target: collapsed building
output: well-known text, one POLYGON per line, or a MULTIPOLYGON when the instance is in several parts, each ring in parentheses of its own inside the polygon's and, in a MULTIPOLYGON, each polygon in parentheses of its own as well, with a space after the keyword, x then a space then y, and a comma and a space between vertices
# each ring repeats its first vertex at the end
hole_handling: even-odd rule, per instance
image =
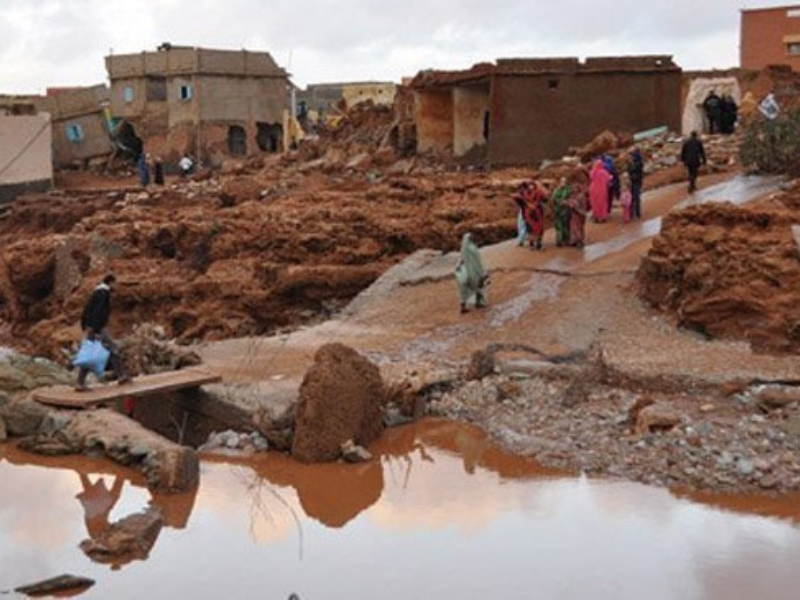
POLYGON ((55 168, 61 168, 75 165, 82 166, 95 159, 104 159, 113 151, 108 128, 108 118, 109 90, 107 86, 100 84, 95 86, 71 88, 48 88, 46 95, 35 99, 34 103, 38 112, 50 114, 53 133, 53 158, 55 168))
POLYGON ((356 82, 311 84, 297 94, 297 101, 300 108, 314 114, 315 118, 321 118, 353 107, 362 102, 370 101, 376 105, 392 105, 397 91, 397 85, 391 82, 356 82))
POLYGON ((145 151, 166 161, 176 161, 185 153, 190 153, 206 164, 218 164, 226 157, 243 157, 259 152, 278 152, 284 150, 290 142, 284 132, 289 131, 291 86, 287 74, 267 52, 236 51, 181 47, 164 44, 156 51, 106 57, 106 65, 111 87, 111 110, 117 122, 116 127, 127 130, 127 136, 140 138, 145 151))
POLYGON ((450 153, 459 157, 475 152, 484 153, 489 163, 499 165, 528 164, 561 157, 572 146, 578 145, 607 129, 632 133, 664 126, 676 131, 680 128, 682 71, 669 56, 587 58, 583 63, 578 58, 499 59, 496 64, 483 63, 464 71, 423 71, 411 83, 415 96, 415 119, 419 152, 450 153))

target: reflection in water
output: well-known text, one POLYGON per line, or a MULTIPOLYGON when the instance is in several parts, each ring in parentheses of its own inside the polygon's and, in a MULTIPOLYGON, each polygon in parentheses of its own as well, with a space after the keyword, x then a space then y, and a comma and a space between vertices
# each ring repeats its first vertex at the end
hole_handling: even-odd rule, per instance
POLYGON ((110 490, 106 487, 105 478, 99 477, 93 484, 86 473, 78 473, 83 490, 76 496, 83 506, 86 528, 90 537, 95 539, 110 529, 111 525, 109 519, 110 514, 120 497, 125 482, 123 478, 115 475, 113 484, 110 490))
POLYGON ((795 598, 800 580, 795 564, 800 560, 800 504, 796 498, 770 500, 705 497, 702 505, 647 486, 566 477, 501 451, 474 428, 434 421, 388 432, 372 449, 380 459, 366 465, 299 465, 284 456, 269 455, 241 463, 203 462, 201 490, 164 509, 164 498, 150 497, 138 475, 83 459, 48 469, 29 462, 29 458, 0 445, 0 590, 68 571, 98 580, 84 598, 290 598, 489 598, 795 598), (75 546, 86 534, 105 527, 119 515, 133 514, 149 502, 174 515, 147 560, 113 573, 91 562, 75 546), (60 526, 59 536, 41 535, 41 528, 60 526))

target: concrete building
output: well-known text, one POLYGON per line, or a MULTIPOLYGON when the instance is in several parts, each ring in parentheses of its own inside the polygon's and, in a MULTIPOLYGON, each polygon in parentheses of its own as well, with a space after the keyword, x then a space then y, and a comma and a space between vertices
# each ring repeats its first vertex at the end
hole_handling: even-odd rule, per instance
POLYGON ((665 125, 676 132, 681 126, 681 70, 668 55, 631 57, 589 58, 584 63, 575 58, 551 59, 500 59, 496 64, 482 63, 467 71, 451 72, 428 71, 420 73, 413 81, 418 150, 451 153, 462 156, 472 151, 481 151, 492 164, 536 164, 544 159, 561 157, 570 147, 583 144, 606 129, 635 132, 665 125))
POLYGON ((15 115, 1 114, 0 119, 0 204, 8 202, 22 194, 49 190, 52 185, 53 174, 51 121, 48 114, 30 115, 15 115))
POLYGON ((130 124, 144 143, 145 151, 169 161, 177 161, 183 153, 190 153, 206 163, 217 164, 228 156, 245 156, 264 151, 282 151, 288 142, 284 135, 288 124, 290 101, 290 86, 287 73, 277 65, 269 53, 263 52, 217 50, 172 46, 165 43, 156 52, 106 56, 106 64, 111 86, 111 110, 114 117, 130 124))
POLYGON ((53 132, 53 150, 54 164, 58 168, 77 164, 81 166, 89 160, 108 156, 113 150, 108 130, 106 109, 109 103, 109 88, 103 84, 81 88, 49 88, 45 96, 36 98, 34 103, 38 113, 50 113, 53 132))
POLYGON ((741 11, 741 67, 745 69, 759 70, 771 65, 787 65, 800 72, 800 5, 795 5, 758 9, 745 9, 741 11))
POLYGON ((306 90, 298 92, 297 97, 298 104, 304 102, 307 109, 319 115, 329 115, 339 112, 339 104, 343 101, 347 109, 359 103, 370 100, 377 105, 390 105, 394 102, 397 86, 391 82, 347 82, 343 83, 309 84, 306 90))

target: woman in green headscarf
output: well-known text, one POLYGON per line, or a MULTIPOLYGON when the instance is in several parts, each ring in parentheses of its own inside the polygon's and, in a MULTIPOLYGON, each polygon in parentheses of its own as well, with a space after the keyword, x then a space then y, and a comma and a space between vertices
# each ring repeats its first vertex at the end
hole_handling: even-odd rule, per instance
POLYGON ((461 248, 461 259, 455 273, 459 292, 461 313, 467 313, 467 303, 474 295, 476 308, 486 307, 484 288, 488 277, 484 269, 478 248, 474 241, 471 233, 467 233, 463 236, 461 248))
POLYGON ((571 211, 568 202, 572 194, 572 189, 566 178, 562 178, 558 187, 553 194, 554 224, 556 232, 556 243, 558 247, 570 244, 570 221, 571 211))

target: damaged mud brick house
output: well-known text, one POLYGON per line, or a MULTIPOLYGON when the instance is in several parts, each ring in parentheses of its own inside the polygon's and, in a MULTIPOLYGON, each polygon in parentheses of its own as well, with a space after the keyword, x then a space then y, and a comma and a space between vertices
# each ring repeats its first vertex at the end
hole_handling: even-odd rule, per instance
POLYGON ((177 161, 183 153, 190 153, 208 164, 217 165, 227 157, 243 157, 259 152, 278 152, 284 150, 284 134, 289 116, 290 98, 290 83, 286 71, 279 67, 269 53, 180 47, 163 44, 157 51, 126 55, 111 55, 105 58, 111 87, 111 109, 115 118, 130 125, 144 144, 145 151, 171 162, 177 161))
POLYGON ((787 65, 796 71, 800 71, 800 4, 796 5, 757 9, 745 9, 741 11, 741 67, 745 69, 760 70, 772 65, 787 65))
POLYGON ((103 84, 89 87, 67 88, 49 88, 45 96, 36 98, 35 102, 37 113, 50 113, 53 130, 53 155, 55 167, 84 166, 86 162, 108 156, 113 149, 108 129, 109 88, 103 84))
POLYGON ((489 163, 496 165, 537 164, 542 160, 559 158, 572 146, 579 145, 607 129, 632 133, 662 126, 678 131, 681 123, 681 97, 682 71, 669 56, 587 58, 583 63, 578 58, 548 59, 499 59, 496 64, 482 63, 469 70, 456 72, 424 71, 411 82, 416 98, 415 118, 419 152, 452 153, 457 157, 483 151, 489 163))

